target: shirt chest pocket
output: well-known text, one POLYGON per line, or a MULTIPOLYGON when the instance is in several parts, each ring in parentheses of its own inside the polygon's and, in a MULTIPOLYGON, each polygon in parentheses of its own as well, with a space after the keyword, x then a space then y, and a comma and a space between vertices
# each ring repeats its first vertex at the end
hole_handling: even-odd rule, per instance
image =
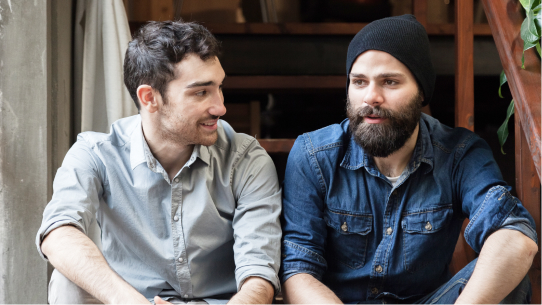
POLYGON ((452 207, 444 207, 428 211, 415 212, 404 215, 401 222, 401 226, 403 231, 403 251, 404 265, 405 269, 411 272, 416 272, 423 268, 424 274, 433 272, 437 273, 442 272, 442 267, 446 265, 453 252, 456 239, 450 239, 451 232, 449 228, 453 214, 452 207))
POLYGON ((365 258, 367 250, 368 236, 372 229, 373 216, 369 214, 363 214, 355 215, 342 212, 327 210, 324 219, 328 227, 328 231, 326 251, 326 256, 329 264, 333 264, 336 262, 340 262, 350 268, 355 269, 361 268, 365 263, 365 258))

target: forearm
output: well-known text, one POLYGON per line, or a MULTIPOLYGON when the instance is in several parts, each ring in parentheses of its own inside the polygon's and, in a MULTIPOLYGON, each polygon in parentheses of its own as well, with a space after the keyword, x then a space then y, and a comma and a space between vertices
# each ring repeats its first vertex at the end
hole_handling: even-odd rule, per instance
POLYGON ((274 289, 272 285, 267 281, 261 278, 257 277, 248 277, 245 281, 241 287, 240 291, 231 298, 228 304, 271 304, 273 299, 274 293, 274 289))
POLYGON ((297 274, 289 278, 283 285, 283 294, 285 303, 292 304, 312 303, 315 304, 343 304, 339 298, 326 286, 311 275, 302 273, 301 274, 297 274))
POLYGON ((497 231, 488 237, 483 246, 474 271, 464 290, 456 301, 457 304, 468 303, 474 304, 489 303, 495 304, 501 301, 517 286, 527 273, 538 250, 536 243, 518 231, 502 229, 497 231))
POLYGON ((42 242, 41 249, 53 266, 74 283, 98 299, 106 304, 111 303, 149 303, 147 299, 126 282, 110 268, 102 254, 96 246, 88 237, 72 226, 62 226, 50 232, 42 242))

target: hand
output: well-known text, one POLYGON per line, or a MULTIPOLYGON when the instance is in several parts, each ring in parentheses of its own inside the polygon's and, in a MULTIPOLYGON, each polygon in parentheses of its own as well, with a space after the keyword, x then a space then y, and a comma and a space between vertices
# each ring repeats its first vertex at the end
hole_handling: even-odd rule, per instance
POLYGON ((155 304, 173 304, 164 300, 158 296, 155 296, 154 299, 155 304))

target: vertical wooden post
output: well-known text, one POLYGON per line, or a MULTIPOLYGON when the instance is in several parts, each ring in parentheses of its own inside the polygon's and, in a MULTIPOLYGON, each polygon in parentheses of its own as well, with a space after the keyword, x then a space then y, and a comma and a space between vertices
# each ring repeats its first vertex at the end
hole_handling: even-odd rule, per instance
POLYGON ((412 11, 418 22, 420 22, 427 30, 427 9, 428 5, 427 0, 413 0, 412 3, 412 11))
MULTIPOLYGON (((521 116, 516 109, 514 116, 515 124, 515 158, 516 180, 516 187, 518 198, 533 217, 535 221, 536 227, 540 233, 540 217, 535 215, 540 215, 541 211, 540 202, 541 204, 541 186, 526 137, 521 122, 521 116)), ((538 233, 538 239, 539 251, 536 255, 531 268, 528 273, 531 281, 532 291, 532 304, 541 304, 541 266, 540 249, 541 237, 538 233)))
POLYGON ((464 127, 474 132, 474 84, 473 61, 473 0, 455 0, 455 21, 456 26, 455 41, 456 60, 455 81, 455 123, 456 127, 464 127))

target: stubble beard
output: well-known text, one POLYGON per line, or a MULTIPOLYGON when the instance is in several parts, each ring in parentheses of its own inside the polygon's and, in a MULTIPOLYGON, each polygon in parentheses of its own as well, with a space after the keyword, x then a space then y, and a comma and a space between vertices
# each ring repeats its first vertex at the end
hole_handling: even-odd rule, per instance
POLYGON ((160 131, 160 136, 162 140, 167 142, 184 145, 195 145, 212 146, 217 140, 218 136, 217 129, 210 133, 200 130, 200 122, 206 121, 206 120, 219 118, 215 116, 211 116, 207 118, 201 119, 195 122, 191 122, 185 117, 177 115, 173 115, 168 106, 164 106, 160 111, 162 111, 163 122, 160 131))
POLYGON ((397 111, 393 111, 389 109, 382 108, 378 106, 374 107, 368 106, 358 109, 353 109, 349 97, 347 100, 347 116, 350 121, 349 125, 349 129, 355 141, 365 152, 374 157, 379 157, 383 158, 387 157, 400 149, 412 135, 421 117, 422 97, 419 91, 414 97, 410 98, 408 103, 397 111), (382 118, 387 118, 386 122, 378 124, 370 124, 364 122, 364 117, 370 115, 376 115, 382 118))

